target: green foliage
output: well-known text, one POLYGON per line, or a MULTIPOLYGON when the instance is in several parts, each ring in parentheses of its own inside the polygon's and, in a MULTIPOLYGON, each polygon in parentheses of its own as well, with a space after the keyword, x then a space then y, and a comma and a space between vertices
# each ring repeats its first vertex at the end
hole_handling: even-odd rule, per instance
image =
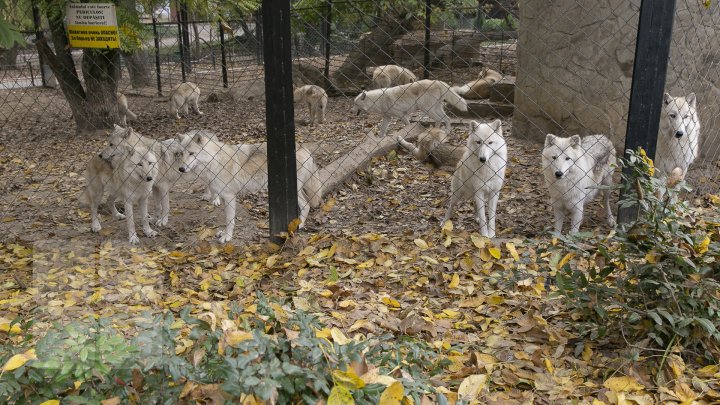
POLYGON ((654 169, 652 161, 641 153, 629 152, 629 159, 623 163, 633 170, 626 183, 630 189, 626 190, 627 199, 621 202, 620 206, 640 206, 639 218, 633 223, 605 237, 592 237, 581 240, 566 238, 561 254, 574 253, 576 258, 563 266, 557 273, 557 282, 561 292, 569 299, 570 306, 580 313, 587 331, 594 338, 621 331, 626 335, 638 339, 647 337, 660 348, 676 344, 712 359, 720 355, 720 265, 720 221, 717 206, 707 209, 690 207, 687 202, 679 201, 679 192, 688 189, 682 184, 669 187, 666 180, 652 176, 654 169))
MULTIPOLYGON (((142 326, 136 337, 130 340, 114 331, 108 321, 103 321, 56 326, 36 343, 37 360, 28 361, 18 368, 0 375, 0 403, 36 403, 50 399, 61 399, 79 403, 96 403, 101 400, 116 397, 127 403, 131 398, 135 403, 177 403, 178 399, 200 387, 200 393, 212 392, 225 398, 239 399, 242 395, 253 395, 262 400, 274 399, 279 403, 315 403, 320 399, 326 399, 334 385, 343 383, 336 378, 354 365, 371 363, 385 373, 401 369, 408 378, 402 379, 406 391, 418 404, 423 393, 435 392, 428 380, 446 365, 427 343, 407 339, 395 344, 391 335, 364 341, 334 341, 317 333, 324 328, 315 317, 301 311, 290 313, 259 295, 257 309, 253 316, 231 309, 227 322, 244 325, 245 330, 228 331, 208 321, 187 315, 190 309, 183 311, 178 319, 171 313, 158 316, 142 326), (191 343, 182 356, 175 353, 180 338, 191 343), (178 324, 188 326, 189 332, 181 336, 178 324), (241 334, 245 337, 232 342, 231 333, 241 334)), ((385 386, 374 383, 346 387, 358 401, 377 402, 385 386)), ((0 364, 5 364, 12 355, 24 352, 28 348, 26 344, 13 347, 0 347, 0 364)))
POLYGON ((11 48, 16 45, 25 45, 25 40, 20 32, 20 29, 28 30, 32 29, 32 21, 28 16, 30 9, 30 4, 27 0, 13 1, 0 0, 0 48, 11 48))

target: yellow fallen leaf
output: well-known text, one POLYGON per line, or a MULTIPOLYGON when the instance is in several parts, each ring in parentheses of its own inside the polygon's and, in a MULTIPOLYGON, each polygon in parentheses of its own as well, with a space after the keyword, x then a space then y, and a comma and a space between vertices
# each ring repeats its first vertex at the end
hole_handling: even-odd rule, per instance
POLYGON ((325 212, 330 212, 336 203, 336 199, 334 198, 329 198, 321 207, 321 209, 325 212))
POLYGON ((500 259, 501 255, 501 252, 499 248, 493 247, 489 247, 488 250, 489 254, 494 258, 496 259, 500 259))
POLYGON ((383 392, 379 400, 378 405, 400 405, 404 395, 404 388, 401 382, 397 381, 387 387, 383 392))
POLYGON ((40 405, 60 405, 60 401, 56 399, 52 399, 54 400, 47 400, 39 404, 40 405))
POLYGON ((319 330, 318 331, 317 329, 315 333, 317 338, 324 338, 326 339, 331 337, 332 336, 331 331, 329 328, 324 328, 319 330))
POLYGON ((458 287, 460 282, 459 276, 456 272, 455 274, 453 274, 451 281, 448 285, 448 288, 453 289, 458 287))
POLYGON ((452 231, 454 227, 452 221, 450 220, 446 220, 442 226, 441 230, 443 233, 447 233, 452 231))
POLYGON ((334 381, 338 385, 342 385, 350 390, 355 389, 360 389, 365 386, 365 382, 349 367, 347 371, 335 370, 332 371, 334 381))
POLYGON ((231 331, 225 334, 225 340, 228 345, 235 347, 240 343, 244 341, 253 339, 253 335, 249 332, 239 331, 231 331))
POLYGON ((700 242, 696 248, 696 252, 699 254, 703 254, 707 252, 710 243, 710 239, 708 236, 704 236, 706 237, 700 242))
POLYGON ((657 264, 660 258, 662 256, 653 250, 650 250, 645 256, 645 260, 650 264, 657 264))
POLYGON ((504 303, 505 300, 504 297, 496 295, 492 295, 487 297, 486 302, 491 305, 499 305, 503 303, 504 303))
POLYGON ((415 245, 419 247, 420 249, 424 250, 429 248, 429 246, 425 240, 419 238, 414 240, 415 245))
POLYGON ((466 403, 471 402, 476 399, 482 390, 486 387, 487 381, 487 375, 483 374, 476 374, 466 377, 462 382, 458 390, 458 399, 466 403))
POLYGON ((554 371, 554 366, 553 366, 551 361, 549 358, 545 357, 543 360, 544 365, 548 372, 552 374, 554 371))
POLYGON ((354 401, 350 391, 346 387, 339 385, 335 385, 332 389, 329 396, 327 401, 327 405, 350 405, 354 404, 354 401))
POLYGON ((519 255, 513 243, 511 242, 507 242, 506 245, 506 247, 510 254, 513 258, 515 261, 519 261, 520 259, 519 255))
POLYGON ((383 297, 381 300, 383 303, 389 307, 394 308, 401 308, 401 304, 396 300, 392 298, 388 297, 383 297))
POLYGON ((612 377, 607 379, 603 384, 604 387, 610 390, 618 392, 624 392, 639 391, 644 389, 644 386, 631 377, 627 376, 622 376, 620 377, 612 377))
POLYGON ((567 254, 558 262, 556 269, 560 269, 572 259, 575 255, 576 254, 572 252, 567 254))
POLYGON ((17 323, 12 325, 12 328, 10 325, 11 321, 7 320, 3 318, 0 318, 0 332, 2 332, 12 334, 18 334, 22 333, 22 329, 21 328, 17 323))
POLYGON ((22 366, 26 363, 31 360, 37 359, 35 353, 35 349, 30 349, 23 353, 17 354, 8 359, 2 369, 3 372, 11 371, 16 369, 22 366))
POLYGON ((592 359, 593 353, 592 346, 586 343, 584 346, 583 351, 581 356, 583 360, 584 361, 588 362, 592 359))
POLYGON ((121 403, 120 398, 116 396, 117 397, 114 397, 107 399, 101 401, 101 405, 118 405, 121 403))
POLYGON ((697 370, 697 375, 701 377, 712 377, 719 372, 720 372, 720 366, 718 365, 709 365, 697 370))
POLYGON ((352 342, 352 339, 350 339, 343 334, 343 332, 336 328, 331 328, 330 333, 333 339, 333 341, 340 345, 343 345, 352 342))
POLYGON ((276 263, 278 258, 279 258, 279 255, 270 255, 266 260, 266 266, 269 268, 273 267, 276 263))
POLYGON ((471 234, 471 240, 472 242, 477 248, 482 250, 485 246, 487 241, 487 238, 478 236, 478 235, 473 234, 472 236, 471 234))

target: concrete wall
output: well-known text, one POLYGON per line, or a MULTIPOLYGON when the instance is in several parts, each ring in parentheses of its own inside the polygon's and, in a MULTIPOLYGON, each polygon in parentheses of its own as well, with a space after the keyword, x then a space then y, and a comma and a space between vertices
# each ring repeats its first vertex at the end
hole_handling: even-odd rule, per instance
MULTIPOLYGON (((624 143, 640 0, 520 0, 520 25, 519 29, 517 86, 515 96, 514 135, 542 141, 548 132, 562 135, 602 133, 610 135, 620 151, 624 143)), ((666 86, 666 90, 675 96, 695 92, 698 96, 702 129, 704 157, 717 157, 720 153, 720 73, 720 6, 716 0, 709 9, 705 8, 700 0, 678 0, 666 86)))

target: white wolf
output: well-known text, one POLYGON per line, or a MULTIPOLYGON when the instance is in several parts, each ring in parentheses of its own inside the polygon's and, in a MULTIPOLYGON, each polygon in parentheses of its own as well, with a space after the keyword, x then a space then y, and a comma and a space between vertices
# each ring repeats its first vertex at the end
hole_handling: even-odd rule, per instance
MULTIPOLYGON (((233 145, 223 143, 199 131, 185 148, 182 165, 179 170, 184 173, 197 170, 200 178, 205 181, 211 191, 220 196, 225 205, 225 230, 218 232, 219 242, 224 243, 230 241, 234 233, 237 193, 254 193, 267 188, 267 143, 233 145)), ((300 227, 303 227, 311 206, 316 207, 321 204, 322 188, 318 175, 318 169, 310 152, 303 147, 298 147, 296 153, 298 202, 300 210, 300 227)))
MULTIPOLYGON (((581 138, 578 134, 567 138, 562 138, 548 133, 542 154, 543 171, 546 185, 549 189, 554 215, 554 231, 561 234, 564 221, 569 212, 570 218, 570 233, 577 233, 583 220, 583 212, 585 204, 591 202, 598 192, 598 186, 612 186, 612 177, 616 161, 616 153, 612 142, 606 137, 602 135, 591 135, 581 138)), ((615 223, 610 204, 610 189, 604 189, 604 202, 608 224, 612 227, 615 223)))
POLYGON ((127 145, 121 145, 113 147, 109 147, 100 154, 107 158, 94 157, 90 162, 86 170, 87 186, 80 200, 89 204, 91 212, 91 230, 98 233, 102 228, 98 217, 97 210, 106 188, 111 192, 108 201, 111 211, 116 218, 126 218, 130 244, 138 244, 139 240, 135 228, 133 209, 134 204, 138 203, 143 230, 146 236, 153 237, 158 234, 150 226, 147 211, 147 201, 152 191, 152 187, 158 172, 155 155, 149 150, 139 147, 134 148, 127 145), (119 197, 124 201, 125 215, 118 213, 114 205, 115 197, 119 197))
POLYGON ((685 97, 673 97, 669 94, 665 93, 658 137, 655 164, 659 176, 666 177, 676 168, 680 168, 682 172, 681 177, 685 177, 689 167, 699 155, 700 124, 696 106, 696 98, 695 93, 691 93, 685 97))
POLYGON ((373 68, 372 79, 372 89, 386 88, 406 84, 411 83, 417 80, 417 76, 408 69, 397 65, 381 65, 373 68))
POLYGON ((128 118, 133 121, 137 120, 137 115, 130 110, 128 105, 128 101, 125 95, 119 92, 116 93, 118 104, 118 111, 121 125, 127 126, 127 122, 128 118))
MULTIPOLYGON (((169 220, 169 202, 170 190, 180 178, 179 168, 182 164, 182 154, 184 147, 189 141, 190 137, 180 135, 176 138, 172 138, 161 141, 146 137, 130 128, 123 128, 116 125, 108 139, 108 146, 99 156, 107 161, 115 146, 122 145, 147 149, 152 151, 158 159, 158 174, 153 184, 152 196, 156 203, 157 215, 154 225, 161 226, 166 226, 169 220)), ((216 205, 220 205, 219 198, 212 202, 216 205)))
POLYGON ((351 112, 356 113, 362 111, 382 114, 383 119, 380 129, 380 135, 385 136, 392 117, 400 118, 407 126, 410 122, 407 116, 416 111, 420 110, 427 114, 436 122, 444 122, 448 133, 452 130, 450 120, 443 108, 443 100, 462 111, 467 111, 467 102, 451 89, 449 85, 441 81, 433 80, 422 80, 408 84, 387 88, 365 91, 356 97, 351 112))
POLYGON ((453 90, 466 99, 484 99, 490 97, 490 90, 494 84, 501 80, 502 80, 502 75, 498 72, 494 70, 486 68, 483 68, 479 74, 478 79, 462 86, 452 87, 453 90))
POLYGON ((507 161, 507 146, 503 134, 501 121, 498 119, 489 124, 482 124, 472 121, 464 155, 458 163, 451 182, 451 194, 443 224, 450 218, 453 208, 458 202, 473 198, 476 206, 476 218, 480 226, 480 232, 482 236, 495 237, 496 210, 499 194, 504 182, 504 178, 507 161))
POLYGON ((184 82, 173 87, 169 102, 169 110, 172 118, 180 119, 178 112, 180 109, 186 115, 188 115, 188 108, 191 107, 193 112, 199 115, 203 114, 199 109, 198 104, 200 93, 200 88, 195 83, 189 82, 184 82))
POLYGON ((308 104, 310 118, 309 122, 311 126, 316 123, 323 123, 325 118, 325 112, 328 99, 327 93, 325 91, 322 87, 315 85, 306 85, 295 89, 294 92, 294 102, 304 102, 308 104))
POLYGON ((406 150, 417 160, 423 162, 430 162, 434 167, 450 166, 455 167, 464 155, 465 148, 459 147, 446 143, 447 134, 443 129, 437 128, 428 128, 427 130, 418 135, 416 143, 414 144, 406 140, 400 135, 397 136, 398 143, 406 150))

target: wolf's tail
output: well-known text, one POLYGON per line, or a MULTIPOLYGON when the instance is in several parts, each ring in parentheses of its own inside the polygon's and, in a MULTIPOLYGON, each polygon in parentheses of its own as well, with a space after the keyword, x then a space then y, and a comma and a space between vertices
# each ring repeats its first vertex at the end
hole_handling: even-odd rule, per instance
POLYGON ((137 115, 133 112, 128 109, 127 112, 127 118, 131 120, 136 121, 137 119, 137 115))
POLYGON ((322 202, 323 186, 319 176, 319 169, 311 156, 303 165, 310 173, 310 177, 305 184, 304 189, 307 194, 309 201, 311 207, 316 208, 320 206, 322 202))
MULTIPOLYGON (((452 88, 448 86, 448 88, 444 95, 444 101, 448 102, 448 103, 456 108, 461 111, 467 111, 468 107, 465 99, 461 97, 460 93, 457 92, 452 88)), ((463 88, 468 86, 462 86, 463 88)))
POLYGON ((470 86, 466 85, 458 86, 453 86, 449 88, 456 93, 461 96, 463 96, 469 92, 470 90, 470 86))

